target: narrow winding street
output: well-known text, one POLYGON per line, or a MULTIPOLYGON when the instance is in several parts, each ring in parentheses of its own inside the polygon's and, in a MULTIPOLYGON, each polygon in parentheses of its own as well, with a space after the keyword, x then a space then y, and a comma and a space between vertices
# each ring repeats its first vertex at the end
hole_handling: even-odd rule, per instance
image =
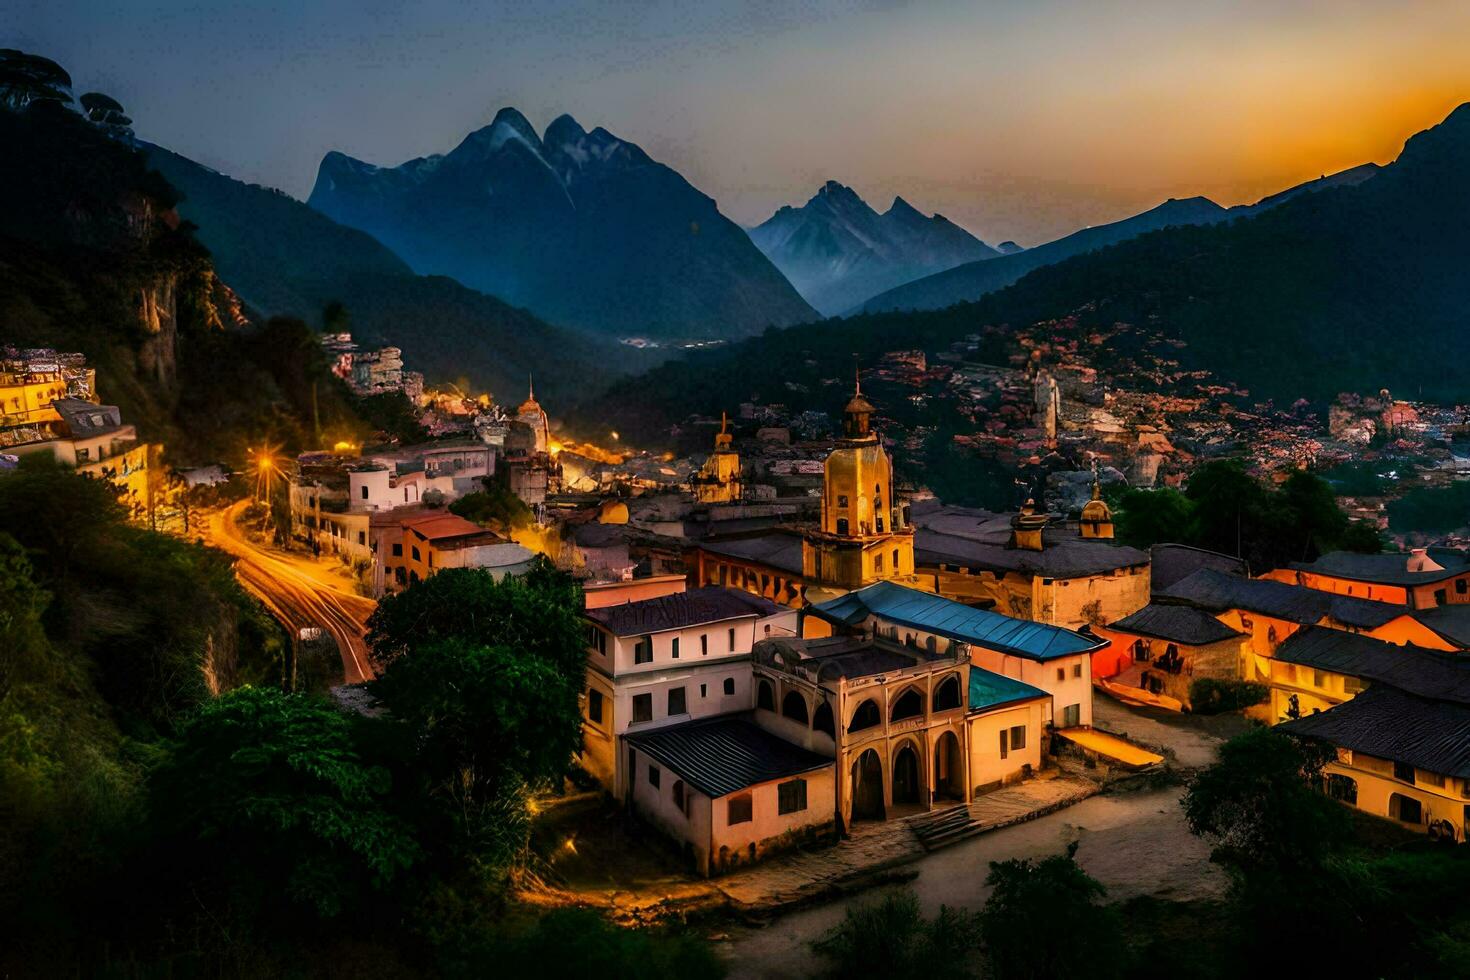
POLYGON ((236 557, 236 577, 253 594, 259 598, 276 617, 293 630, 311 627, 325 628, 337 642, 343 662, 343 683, 351 684, 371 680, 374 676, 365 639, 367 621, 377 603, 350 591, 312 560, 274 549, 263 548, 248 539, 236 521, 249 502, 242 501, 209 515, 205 537, 208 543, 236 557))

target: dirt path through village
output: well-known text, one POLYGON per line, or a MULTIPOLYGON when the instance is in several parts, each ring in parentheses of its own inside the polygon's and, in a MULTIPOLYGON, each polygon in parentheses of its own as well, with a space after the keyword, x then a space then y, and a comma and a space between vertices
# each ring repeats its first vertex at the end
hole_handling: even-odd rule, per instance
MULTIPOLYGON (((990 862, 1016 858, 1038 859, 1062 852, 1071 841, 1078 841, 1078 864, 1107 887, 1109 901, 1122 901, 1146 895, 1180 902, 1222 896, 1227 883, 1223 871, 1209 862, 1209 847, 1189 832, 1180 809, 1181 786, 1098 795, 1037 820, 982 835, 925 856, 910 866, 919 875, 910 883, 929 915, 944 904, 978 910, 990 894, 984 884, 990 862)), ((720 946, 734 978, 804 978, 814 975, 821 967, 808 944, 842 919, 847 909, 883 894, 875 889, 774 919, 764 927, 734 929, 720 946)), ((1100 696, 1094 705, 1097 725, 1173 751, 1179 765, 1190 768, 1208 765, 1227 731, 1215 732, 1199 720, 1162 716, 1132 709, 1100 696)))
MULTIPOLYGON (((942 904, 979 909, 990 893, 984 884, 990 862, 1015 858, 1041 858, 1061 852, 1071 841, 1079 841, 1077 861, 1108 888, 1108 899, 1119 901, 1146 895, 1175 900, 1211 898, 1222 894, 1226 883, 1223 873, 1208 861, 1208 847, 1188 832, 1178 804, 1181 789, 1177 788, 1094 797, 1038 820, 983 835, 926 856, 912 866, 919 874, 910 884, 930 915, 942 904)), ((803 978, 812 976, 820 966, 807 945, 837 922, 851 905, 872 900, 883 891, 877 889, 777 918, 762 928, 737 928, 721 946, 734 978, 803 978)))

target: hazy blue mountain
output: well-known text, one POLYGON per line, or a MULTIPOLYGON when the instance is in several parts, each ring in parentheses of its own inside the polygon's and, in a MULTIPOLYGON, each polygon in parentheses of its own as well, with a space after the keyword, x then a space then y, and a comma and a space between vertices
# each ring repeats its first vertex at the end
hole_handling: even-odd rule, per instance
POLYGON ((940 215, 926 216, 898 197, 887 212, 878 213, 850 188, 829 180, 803 207, 783 206, 765 222, 750 230, 750 236, 760 250, 784 273, 804 298, 823 315, 836 315, 895 286, 966 263, 995 257, 1000 253, 940 215))
POLYGON ((530 313, 442 276, 422 276, 370 234, 340 224, 280 191, 240 182, 163 148, 144 145, 150 162, 183 194, 180 214, 198 226, 196 235, 209 249, 219 272, 247 304, 265 314, 293 315, 317 325, 324 305, 335 298, 347 305, 353 332, 361 342, 394 344, 403 350, 409 367, 424 371, 431 380, 465 380, 506 397, 519 394, 527 374, 552 359, 570 370, 546 373, 542 386, 553 401, 581 393, 623 369, 644 363, 632 349, 548 324, 530 313))
POLYGON ((557 118, 540 137, 522 114, 509 107, 446 154, 416 159, 392 168, 376 167, 334 151, 323 158, 309 204, 335 221, 371 233, 421 273, 447 275, 560 324, 608 334, 680 338, 738 337, 815 318, 815 313, 739 227, 720 213, 715 202, 636 146, 598 127, 589 133, 567 114, 557 118))
POLYGON ((1117 222, 1086 228, 1055 241, 1006 255, 992 261, 974 262, 887 291, 851 310, 855 312, 939 309, 961 302, 971 301, 1011 284, 1033 270, 1166 227, 1202 225, 1259 214, 1305 193, 1356 184, 1372 176, 1379 169, 1371 163, 1290 188, 1253 204, 1225 208, 1204 197, 1172 199, 1148 211, 1117 222))

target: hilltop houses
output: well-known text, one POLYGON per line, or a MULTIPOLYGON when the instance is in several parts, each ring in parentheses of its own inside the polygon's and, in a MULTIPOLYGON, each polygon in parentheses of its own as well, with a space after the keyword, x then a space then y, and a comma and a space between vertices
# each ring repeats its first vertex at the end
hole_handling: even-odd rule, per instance
POLYGON ((16 456, 44 453, 76 471, 111 483, 135 520, 148 517, 163 503, 162 446, 141 441, 134 425, 124 422, 118 407, 99 403, 96 393, 96 375, 80 354, 63 354, 50 349, 11 350, 0 361, 0 453, 16 456))

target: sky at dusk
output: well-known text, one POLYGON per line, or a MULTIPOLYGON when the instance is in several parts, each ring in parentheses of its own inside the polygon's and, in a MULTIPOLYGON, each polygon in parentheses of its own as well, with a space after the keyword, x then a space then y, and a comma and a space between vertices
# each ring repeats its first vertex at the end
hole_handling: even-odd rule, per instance
POLYGON ((881 210, 899 193, 925 211, 939 210, 992 243, 1011 238, 1029 245, 1175 197, 1203 194, 1229 205, 1368 160, 1388 162, 1407 138, 1470 98, 1470 2, 1161 2, 1157 0, 916 3, 779 0, 749 3, 411 0, 358 3, 310 0, 89 3, 72 0, 9 0, 0 6, 0 44, 52 56, 71 71, 79 90, 103 90, 125 103, 140 135, 235 176, 306 197, 323 154, 333 148, 385 166, 451 148, 505 105, 516 105, 541 129, 562 111, 633 141, 677 169, 741 223, 756 224, 782 203, 801 203, 828 177, 849 184, 881 210))

